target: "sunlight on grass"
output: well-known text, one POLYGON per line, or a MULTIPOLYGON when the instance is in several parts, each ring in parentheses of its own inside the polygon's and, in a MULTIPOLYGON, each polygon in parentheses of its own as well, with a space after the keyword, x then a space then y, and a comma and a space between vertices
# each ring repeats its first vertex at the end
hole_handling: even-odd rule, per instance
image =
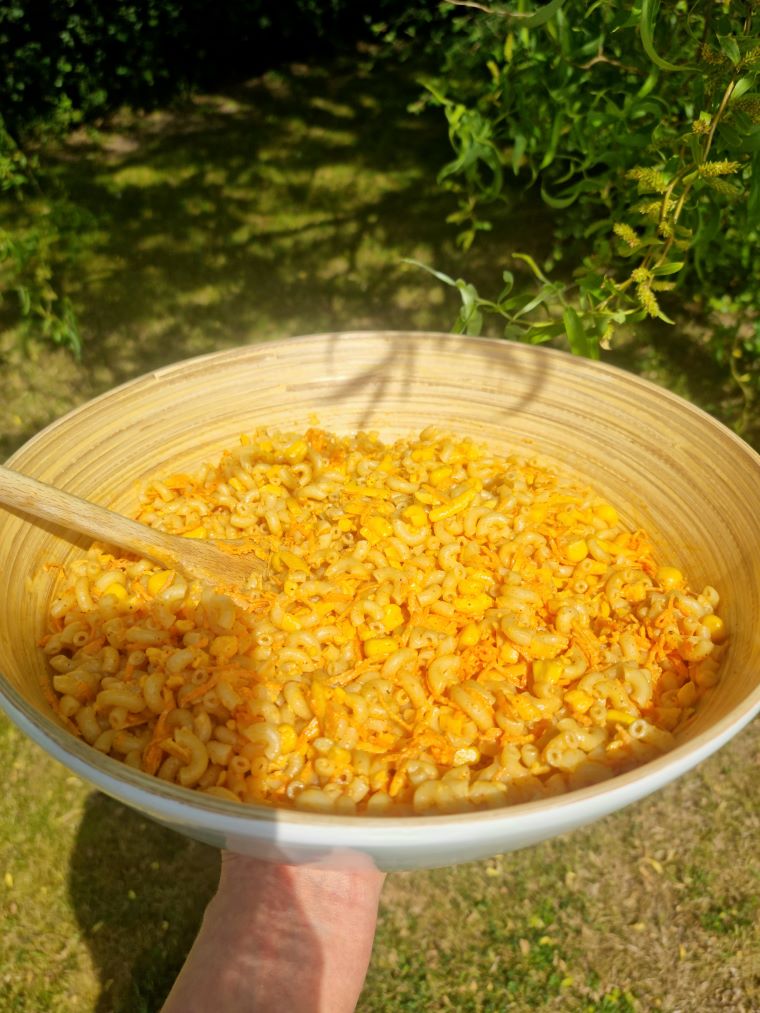
POLYGON ((128 166, 109 175, 100 175, 97 180, 117 191, 121 191, 129 187, 134 187, 142 189, 166 184, 175 185, 182 180, 177 179, 175 173, 167 171, 161 171, 149 165, 128 166))
POLYGON ((82 783, 40 751, 5 720, 0 717, 0 761, 6 786, 3 815, 0 825, 0 907, 4 931, 0 935, 0 1007, 5 1010, 62 1011, 93 1008, 100 987, 87 945, 82 940, 76 915, 69 902, 67 887, 69 863, 88 792, 82 783))

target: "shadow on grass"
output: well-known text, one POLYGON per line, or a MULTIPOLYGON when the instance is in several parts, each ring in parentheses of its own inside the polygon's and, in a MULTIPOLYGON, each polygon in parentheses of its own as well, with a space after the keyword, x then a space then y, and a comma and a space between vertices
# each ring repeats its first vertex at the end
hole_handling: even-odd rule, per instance
POLYGON ((100 793, 93 793, 88 799, 70 864, 69 889, 72 906, 81 927, 81 936, 91 951, 94 968, 102 987, 95 1013, 152 1013, 159 1010, 180 969, 197 932, 205 907, 215 891, 219 873, 219 852, 158 825, 100 793))
MULTIPOLYGON (((125 121, 123 128, 95 138, 83 134, 57 153, 56 175, 73 200, 92 216, 92 229, 83 240, 80 273, 68 283, 86 334, 85 362, 94 368, 106 362, 116 383, 143 370, 202 352, 289 334, 339 329, 449 327, 454 315, 437 283, 401 261, 408 255, 447 269, 464 269, 446 218, 455 203, 435 186, 435 174, 449 152, 441 115, 412 116, 406 107, 420 90, 407 70, 383 71, 355 62, 320 70, 303 67, 271 73, 222 96, 206 96, 177 111, 125 121)), ((518 210, 510 226, 517 246, 536 228, 528 210, 518 210)), ((473 270, 487 262, 489 251, 485 243, 468 265, 473 270)))
POLYGON ((466 256, 455 246, 456 229, 445 221, 457 199, 437 186, 436 173, 451 154, 443 116, 434 109, 413 116, 408 107, 421 93, 412 64, 387 65, 359 56, 320 67, 295 66, 272 72, 233 89, 142 117, 125 111, 99 131, 82 130, 41 154, 49 174, 82 212, 82 224, 71 237, 76 257, 63 282, 78 316, 84 340, 84 359, 78 365, 63 351, 40 346, 31 358, 6 352, 6 405, 0 408, 0 453, 7 453, 64 411, 126 380, 166 364, 219 349, 298 334, 358 329, 449 330, 458 310, 459 296, 403 259, 413 258, 473 282, 488 296, 501 288, 501 273, 513 250, 526 249, 540 259, 549 251, 551 211, 517 189, 494 215, 494 226, 466 256))

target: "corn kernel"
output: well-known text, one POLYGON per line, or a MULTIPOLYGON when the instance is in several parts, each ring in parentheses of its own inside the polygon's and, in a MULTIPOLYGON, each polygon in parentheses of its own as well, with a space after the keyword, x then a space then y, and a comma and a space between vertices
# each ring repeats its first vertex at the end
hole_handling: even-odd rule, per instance
POLYGON ((287 568, 291 570, 297 570, 309 573, 309 567, 303 559, 295 553, 285 550, 280 550, 279 555, 280 560, 284 563, 287 568))
POLYGON ((452 468, 446 465, 442 465, 435 468, 430 472, 429 477, 430 484, 436 486, 441 484, 453 474, 452 468))
POLYGON ((568 560, 573 563, 577 563, 586 558, 589 551, 587 543, 584 539, 579 539, 569 543, 566 547, 566 555, 568 560))
POLYGON ((419 504, 412 504, 405 509, 402 513, 402 517, 410 523, 414 527, 421 528, 427 524, 428 519, 426 511, 419 504))
POLYGON ((351 640, 355 637, 355 631, 353 626, 349 620, 344 620, 340 626, 340 634, 345 643, 351 640))
POLYGON ((499 659, 502 664, 513 665, 519 661, 520 655, 516 648, 511 643, 503 643, 499 652, 499 659))
POLYGON ((349 750, 339 746, 334 746, 329 749, 327 755, 328 759, 333 762, 333 764, 339 767, 344 767, 351 763, 351 753, 349 750))
POLYGON ((534 660, 532 665, 534 681, 556 683, 561 678, 564 671, 564 667, 562 663, 555 659, 542 659, 538 660, 534 660))
POLYGON ((574 524, 586 521, 585 515, 575 508, 570 508, 568 509, 557 513, 557 521, 565 527, 570 527, 574 524))
POLYGON ((522 721, 535 721, 541 717, 541 712, 528 696, 524 694, 520 694, 515 697, 513 701, 515 709, 522 721))
POLYGON ((611 723, 619 723, 627 726, 632 724, 636 720, 635 716, 629 713, 615 709, 609 709, 606 714, 606 720, 611 723))
POLYGON ((353 500, 355 501, 349 501, 344 504, 344 513, 351 515, 359 515, 363 513, 366 505, 359 501, 353 500))
POLYGON ((557 651, 556 645, 547 642, 537 637, 533 637, 530 642, 527 649, 531 658, 536 659, 552 660, 556 657, 557 651))
POLYGON ((353 522, 347 517, 342 517, 337 521, 337 526, 339 531, 346 532, 352 530, 354 526, 354 522, 353 522))
POLYGON ((565 694, 565 700, 572 708, 576 712, 582 714, 586 713, 594 703, 594 698, 589 694, 582 690, 572 690, 565 694))
POLYGON ((211 655, 221 661, 225 661, 234 656, 238 651, 239 646, 238 637, 234 635, 220 635, 215 637, 210 644, 209 651, 211 655))
POLYGON ((392 653, 398 648, 398 644, 396 640, 390 637, 381 637, 369 639, 364 643, 364 650, 366 657, 375 659, 385 657, 392 653))
POLYGON ((197 539, 205 539, 207 536, 207 529, 202 525, 201 525, 183 533, 183 537, 197 539))
POLYGON ((280 624, 281 629, 287 632, 294 632, 301 629, 301 623, 293 616, 285 613, 280 624))
POLYGON ((676 568, 668 566, 662 566, 657 569, 655 576, 657 581, 666 591, 674 589, 682 585, 684 578, 680 570, 676 568))
POLYGON ((481 635, 481 629, 479 625, 471 622, 466 625, 460 632, 458 642, 460 647, 470 647, 475 645, 479 642, 481 635))
POLYGON ((147 583, 147 590, 152 595, 157 595, 167 586, 174 575, 174 571, 170 570, 158 571, 151 575, 147 583))
POLYGON ((708 614, 702 618, 702 623, 707 628, 713 642, 720 643, 726 639, 726 631, 724 622, 720 617, 714 614, 708 614))
POLYGON ((619 518, 618 514, 614 507, 607 503, 602 503, 596 507, 595 512, 600 519, 610 527, 614 526, 618 522, 619 518))
POLYGON ((103 593, 105 595, 111 595, 122 601, 127 597, 128 593, 125 587, 121 583, 114 582, 107 587, 103 593))
POLYGON ((281 752, 288 753, 293 751, 297 743, 298 737, 297 733, 292 725, 283 723, 279 725, 277 729, 280 738, 281 752))
POLYGON ((493 605, 493 600, 488 594, 482 593, 472 595, 466 595, 458 596, 453 599, 453 605, 457 610, 466 614, 482 613, 493 605))
POLYGON ((483 581, 473 577, 467 577, 459 582, 458 589, 462 595, 479 595, 483 590, 483 581))
POLYGON ((384 518, 378 515, 371 515, 366 519, 365 526, 368 529, 374 534, 380 538, 389 536, 393 533, 393 529, 390 523, 384 518))
POLYGON ((298 439, 284 450, 284 456, 289 463, 300 463, 306 455, 309 449, 308 445, 304 439, 298 439))
POLYGON ((456 736, 461 735, 466 720, 463 714, 448 714, 444 712, 440 714, 439 723, 441 730, 445 733, 449 733, 456 736))
POLYGON ((386 453, 377 464, 377 469, 386 473, 391 473, 394 468, 393 461, 390 455, 386 453))
POLYGON ((323 719, 326 711, 327 701, 327 691, 321 682, 316 681, 312 683, 311 692, 311 705, 313 713, 319 720, 323 719))
POLYGON ((418 462, 423 462, 432 460, 436 449, 432 446, 421 446, 423 447, 418 447, 413 450, 411 456, 413 461, 418 462))
POLYGON ((295 596, 298 590, 299 585, 293 578, 289 578, 284 581, 283 586, 283 590, 285 594, 291 597, 295 596))
POLYGON ((382 621, 385 629, 389 632, 403 624, 404 620, 404 616, 400 607, 396 604, 390 604, 384 609, 382 621))

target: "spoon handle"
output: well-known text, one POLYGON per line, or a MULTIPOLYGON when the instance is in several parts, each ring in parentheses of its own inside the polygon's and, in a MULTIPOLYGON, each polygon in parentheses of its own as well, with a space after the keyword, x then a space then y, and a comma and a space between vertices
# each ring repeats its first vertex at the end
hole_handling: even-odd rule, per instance
POLYGON ((175 537, 153 529, 110 510, 10 469, 0 466, 0 503, 34 517, 120 547, 153 559, 163 565, 176 566, 175 537))

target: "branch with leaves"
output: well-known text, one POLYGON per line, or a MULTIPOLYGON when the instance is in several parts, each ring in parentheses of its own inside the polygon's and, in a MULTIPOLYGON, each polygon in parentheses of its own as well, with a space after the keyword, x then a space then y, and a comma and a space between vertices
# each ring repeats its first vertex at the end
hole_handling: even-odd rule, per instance
POLYGON ((567 0, 541 6, 525 2, 472 15, 460 49, 449 54, 445 75, 427 83, 430 102, 444 108, 456 157, 442 169, 438 180, 458 196, 459 208, 449 219, 460 226, 460 244, 466 250, 491 223, 487 208, 509 200, 508 173, 539 190, 544 201, 556 212, 554 254, 544 266, 521 254, 529 278, 504 271, 504 289, 495 299, 483 299, 469 283, 438 274, 439 279, 457 288, 463 300, 456 329, 477 334, 487 315, 502 318, 504 337, 535 343, 561 338, 578 354, 597 356, 614 342, 618 327, 649 317, 671 324, 681 301, 734 315, 734 330, 711 342, 713 353, 729 365, 748 407, 760 388, 760 326, 755 288, 760 271, 760 94, 756 91, 760 62, 760 10, 749 0, 684 7, 681 3, 646 0, 631 4, 567 0), (549 277, 557 263, 564 269, 561 282, 549 277))

